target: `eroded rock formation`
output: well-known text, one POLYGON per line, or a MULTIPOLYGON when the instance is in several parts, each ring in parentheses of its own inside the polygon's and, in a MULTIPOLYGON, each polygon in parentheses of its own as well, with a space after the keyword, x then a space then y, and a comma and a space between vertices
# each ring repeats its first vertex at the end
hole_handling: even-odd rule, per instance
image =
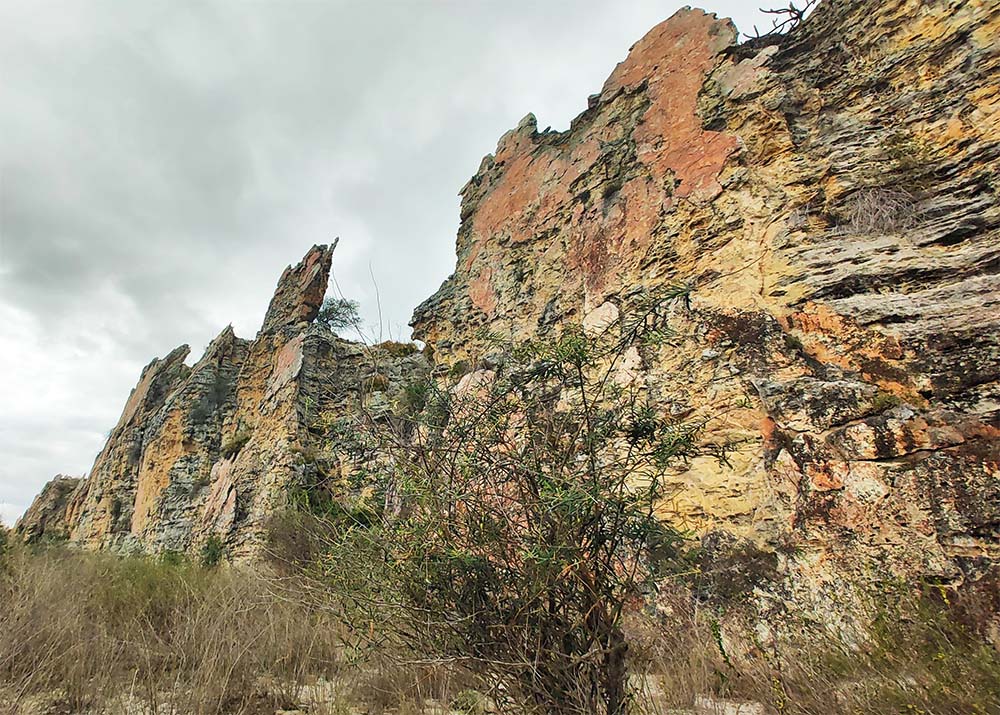
MULTIPOLYGON (((986 2, 829 0, 794 33, 740 45, 732 23, 685 8, 640 39, 567 132, 539 132, 531 115, 505 135, 464 189, 455 273, 414 314, 413 327, 439 367, 480 364, 489 357, 482 330, 516 339, 554 333, 569 322, 603 326, 645 297, 672 286, 671 321, 676 340, 636 351, 632 366, 665 412, 707 422, 706 439, 726 449, 726 461, 697 457, 675 472, 673 496, 661 509, 663 516, 704 536, 706 553, 750 549, 775 573, 765 605, 780 611, 786 598, 833 599, 853 580, 900 576, 988 590, 995 587, 1000 543, 1000 88, 1000 5, 986 2)), ((107 446, 68 504, 65 517, 72 540, 103 548, 189 549, 211 534, 222 534, 236 554, 251 553, 267 515, 306 469, 294 454, 305 445, 309 407, 342 370, 362 370, 364 351, 310 324, 322 300, 331 251, 316 247, 297 268, 285 271, 259 336, 247 342, 225 330, 193 368, 184 367, 185 347, 148 366, 107 446)), ((423 355, 394 356, 390 373, 397 382, 429 369, 423 355)))
POLYGON ((518 339, 558 330, 567 320, 598 325, 666 286, 687 286, 672 307, 676 341, 636 355, 646 383, 666 411, 708 422, 708 440, 732 450, 726 466, 708 457, 695 459, 675 475, 674 496, 662 509, 664 516, 701 534, 720 532, 776 552, 790 544, 798 556, 783 563, 787 587, 833 598, 851 580, 917 576, 936 583, 996 589, 995 561, 1000 554, 1000 273, 1000 89, 1000 7, 994 3, 848 0, 824 3, 793 35, 737 46, 734 26, 696 10, 682 10, 639 41, 567 132, 539 132, 531 115, 505 136, 464 189, 456 272, 414 315, 415 336, 429 343, 438 359, 476 363, 489 349, 480 339, 484 332, 518 339))
POLYGON ((383 356, 381 348, 368 348, 342 340, 314 323, 327 285, 334 247, 318 246, 282 275, 260 331, 254 340, 239 339, 228 326, 208 347, 203 357, 191 368, 184 364, 190 349, 184 345, 146 367, 88 478, 76 484, 60 478, 49 484, 17 527, 25 537, 64 536, 82 546, 126 552, 194 551, 211 536, 219 537, 233 557, 246 557, 258 552, 268 517, 287 503, 289 492, 310 478, 315 466, 302 458, 308 443, 308 431, 322 403, 324 410, 349 409, 353 388, 362 382, 367 372, 378 370, 399 376, 421 375, 423 359, 420 355, 383 356))
POLYGON ((82 482, 79 478, 58 475, 43 487, 43 489, 19 521, 16 528, 26 542, 31 543, 47 537, 58 539, 67 538, 69 525, 66 518, 67 508, 72 495, 82 482))

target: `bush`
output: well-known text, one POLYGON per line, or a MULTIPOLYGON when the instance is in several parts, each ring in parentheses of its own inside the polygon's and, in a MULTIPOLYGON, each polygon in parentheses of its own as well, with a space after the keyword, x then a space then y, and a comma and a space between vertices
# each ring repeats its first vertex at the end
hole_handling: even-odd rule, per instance
POLYGON ((208 568, 213 568, 221 563, 225 555, 225 548, 223 543, 219 536, 213 534, 209 536, 202 546, 200 552, 200 561, 202 566, 208 568))
POLYGON ((875 413, 881 413, 904 404, 903 400, 897 395, 888 392, 880 391, 874 398, 872 402, 872 411, 875 413))
POLYGON ((426 409, 411 418, 417 429, 397 431, 375 416, 360 426, 385 451, 371 479, 387 507, 375 522, 332 522, 329 550, 322 560, 328 582, 342 596, 354 621, 381 623, 380 638, 394 633, 401 644, 426 657, 459 663, 479 676, 506 706, 548 713, 625 713, 629 705, 627 649, 622 623, 626 603, 643 595, 666 562, 678 556, 680 536, 655 516, 654 506, 664 495, 665 471, 677 461, 697 453, 699 426, 672 422, 648 405, 641 384, 623 382, 621 365, 624 354, 660 324, 659 301, 652 301, 642 314, 595 339, 572 327, 554 341, 506 346, 491 379, 461 394, 425 387, 444 411, 426 409))
POLYGON ((419 352, 419 348, 413 343, 405 343, 393 341, 385 341, 374 346, 376 350, 386 354, 391 357, 405 357, 419 352))
POLYGON ((405 384, 398 399, 398 411, 405 417, 412 417, 423 411, 427 404, 428 396, 432 389, 431 384, 426 380, 412 380, 405 384))
POLYGON ((483 715, 487 712, 488 702, 486 698, 480 693, 474 690, 464 690, 457 693, 451 702, 451 709, 463 715, 483 715))
POLYGON ((459 360, 452 365, 448 370, 448 376, 456 380, 460 379, 471 371, 472 367, 468 360, 459 360))
POLYGON ((316 319, 317 323, 333 331, 356 326, 360 323, 359 310, 359 305, 357 301, 334 297, 328 297, 324 300, 316 319))
POLYGON ((159 559, 164 565, 178 567, 185 565, 188 561, 187 557, 184 552, 173 550, 165 550, 159 554, 159 559))

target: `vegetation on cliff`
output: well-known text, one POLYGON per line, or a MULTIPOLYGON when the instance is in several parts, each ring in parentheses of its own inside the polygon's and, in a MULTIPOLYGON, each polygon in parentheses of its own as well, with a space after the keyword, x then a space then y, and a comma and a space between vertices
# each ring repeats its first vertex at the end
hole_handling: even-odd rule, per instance
POLYGON ((360 442, 345 445, 340 428, 328 436, 327 449, 362 451, 358 462, 366 465, 360 495, 343 488, 327 496, 337 507, 319 564, 322 579, 362 612, 350 615, 381 623, 379 639, 395 635, 401 644, 432 657, 453 661, 481 676, 492 697, 506 706, 551 713, 624 713, 629 704, 627 643, 621 626, 629 603, 646 595, 677 554, 681 535, 656 516, 656 505, 665 497, 663 471, 706 447, 695 442, 700 426, 664 417, 651 405, 628 360, 642 342, 664 339, 662 319, 670 296, 645 300, 641 311, 626 321, 613 321, 596 334, 568 325, 555 340, 503 345, 499 340, 489 367, 472 371, 447 390, 430 381, 423 386, 422 409, 388 418, 361 410, 353 426, 360 442))

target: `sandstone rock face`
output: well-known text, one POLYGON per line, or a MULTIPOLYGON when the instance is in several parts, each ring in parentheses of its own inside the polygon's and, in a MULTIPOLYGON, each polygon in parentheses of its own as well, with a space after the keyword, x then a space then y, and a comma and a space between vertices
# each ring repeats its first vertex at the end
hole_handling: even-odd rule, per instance
POLYGON ((81 483, 81 479, 58 475, 43 487, 42 491, 15 526, 16 531, 21 534, 24 540, 29 543, 35 542, 45 536, 53 538, 68 538, 66 512, 71 496, 81 483))
POLYGON ((483 331, 516 339, 551 333, 570 320, 597 331, 643 296, 685 285, 671 305, 674 344, 644 347, 638 361, 646 386, 668 413, 706 421, 706 441, 729 450, 728 465, 700 457, 676 473, 673 497, 661 506, 664 517, 703 534, 722 532, 773 551, 794 543, 796 558, 783 558, 791 589, 834 597, 844 583, 860 578, 921 577, 938 584, 991 586, 1000 550, 1000 95, 1000 4, 915 0, 842 0, 824 4, 791 36, 737 46, 733 25, 696 10, 683 9, 639 41, 567 132, 539 132, 531 115, 505 136, 464 189, 456 271, 413 315, 414 336, 427 342, 439 361, 474 363, 484 355, 483 331))
MULTIPOLYGON (((186 367, 187 345, 147 365, 87 480, 56 479, 46 487, 17 528, 24 538, 65 535, 81 546, 127 552, 195 551, 211 535, 219 537, 235 558, 256 554, 269 516, 286 503, 290 490, 307 478, 314 467, 302 460, 310 425, 322 411, 348 405, 378 349, 362 349, 311 323, 320 308, 330 272, 333 247, 315 246, 299 265, 283 273, 259 335, 252 341, 239 339, 229 326, 210 345, 194 367, 186 367)), ((407 366, 396 373, 420 374, 421 356, 388 361, 407 366)))
POLYGON ((337 243, 336 239, 331 246, 324 248, 316 247, 308 253, 302 262, 294 268, 289 266, 279 280, 278 287, 270 304, 263 323, 262 332, 272 332, 283 327, 312 322, 316 317, 322 305, 328 282, 332 253, 337 243))

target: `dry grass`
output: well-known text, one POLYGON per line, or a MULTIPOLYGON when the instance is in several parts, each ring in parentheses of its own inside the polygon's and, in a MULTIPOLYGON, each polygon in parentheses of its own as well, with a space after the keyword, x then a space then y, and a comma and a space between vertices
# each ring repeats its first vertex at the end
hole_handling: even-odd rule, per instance
POLYGON ((908 192, 900 189, 878 188, 863 188, 854 193, 848 200, 840 230, 848 235, 889 234, 904 232, 917 224, 918 212, 914 197, 908 192))
POLYGON ((964 628, 943 603, 912 595, 885 594, 869 603, 864 618, 871 624, 855 636, 862 640, 856 648, 847 646, 844 639, 815 625, 800 623, 789 616, 778 639, 764 646, 750 623, 739 626, 730 620, 721 630, 712 612, 692 610, 690 599, 680 598, 670 606, 671 615, 664 624, 655 627, 648 618, 636 618, 629 624, 641 711, 648 713, 666 713, 678 708, 689 708, 696 698, 704 695, 765 704, 771 713, 802 715, 856 715, 876 713, 904 713, 916 715, 995 715, 1000 712, 1000 661, 995 650, 964 628))
POLYGON ((302 708, 317 715, 441 712, 441 705, 458 700, 470 683, 446 665, 409 664, 410 654, 354 650, 344 645, 354 642, 325 595, 288 571, 231 567, 212 569, 182 559, 124 558, 54 547, 42 549, 13 548, 0 562, 0 715, 99 713, 141 715, 273 714, 276 710, 302 708))
MULTIPOLYGON (((0 564, 0 713, 30 713, 29 704, 43 696, 49 713, 175 714, 268 713, 295 706, 315 715, 354 715, 360 713, 487 713, 488 700, 476 692, 476 680, 448 663, 413 663, 420 657, 397 648, 344 656, 343 645, 351 636, 315 590, 288 571, 281 577, 234 568, 208 570, 197 565, 47 549, 36 553, 14 548, 0 564)), ((627 627, 638 712, 652 715, 687 709, 701 695, 761 702, 778 715, 853 715, 863 713, 906 713, 930 715, 994 715, 1000 712, 1000 666, 995 652, 953 619, 946 601, 912 597, 899 590, 870 602, 867 617, 872 626, 859 635, 859 647, 848 649, 841 638, 788 617, 776 639, 764 644, 752 625, 727 616, 720 628, 717 610, 701 606, 684 591, 661 603, 658 620, 641 611, 631 614, 627 627)))
POLYGON ((385 713, 417 713, 442 709, 464 711, 463 698, 468 693, 475 692, 469 687, 473 681, 465 674, 446 663, 436 664, 409 664, 383 654, 367 664, 365 668, 354 673, 348 680, 350 684, 350 701, 356 705, 363 704, 365 712, 374 714, 385 713))
POLYGON ((0 578, 0 684, 8 695, 7 708, 17 712, 33 695, 54 694, 65 711, 174 713, 267 712, 294 703, 303 685, 316 676, 332 674, 338 667, 338 629, 327 615, 277 590, 274 583, 252 572, 234 569, 208 570, 194 565, 135 558, 124 559, 52 549, 32 554, 21 550, 9 555, 0 578))

